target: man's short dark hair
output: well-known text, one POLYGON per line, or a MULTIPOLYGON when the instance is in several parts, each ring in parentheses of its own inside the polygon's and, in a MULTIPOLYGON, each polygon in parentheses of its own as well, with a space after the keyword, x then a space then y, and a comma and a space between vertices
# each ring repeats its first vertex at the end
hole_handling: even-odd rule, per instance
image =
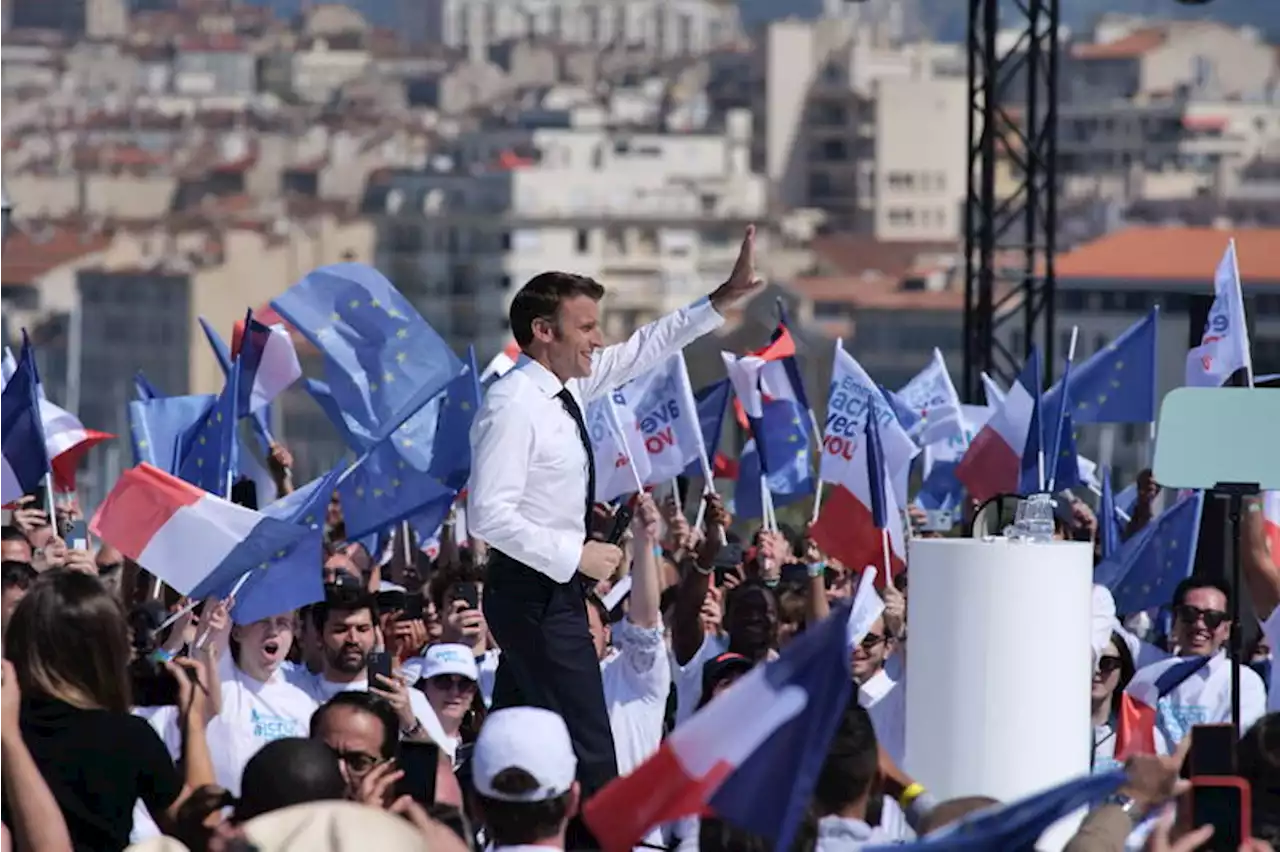
POLYGON ((439 617, 443 618, 446 614, 446 599, 454 586, 460 583, 485 583, 487 573, 485 565, 476 564, 470 553, 464 551, 456 563, 445 565, 438 565, 430 580, 428 587, 429 596, 436 608, 439 617))
POLYGON ((370 613, 371 619, 376 626, 378 619, 378 613, 374 596, 365 593, 349 601, 335 602, 324 601, 315 604, 309 609, 313 625, 317 630, 322 632, 330 614, 336 612, 352 613, 367 609, 370 613))
POLYGON ((561 272, 544 272, 529 280, 516 295, 511 303, 509 315, 511 329, 517 344, 524 349, 534 338, 532 324, 537 318, 552 321, 558 325, 560 304, 565 300, 579 296, 585 296, 598 302, 605 293, 604 287, 592 278, 576 274, 561 272))
POLYGON ((319 740, 324 721, 330 713, 339 708, 347 708, 355 712, 362 712, 377 719, 383 726, 383 736, 380 748, 381 758, 386 759, 395 756, 399 742, 400 724, 394 710, 388 702, 374 694, 362 691, 344 691, 336 694, 314 712, 310 721, 310 738, 319 740))
POLYGON ((1188 594, 1193 590, 1207 588, 1216 589, 1224 595, 1228 610, 1230 609, 1232 594, 1230 587, 1225 580, 1221 578, 1202 576, 1192 576, 1181 581, 1174 590, 1172 604, 1175 608, 1183 604, 1188 594))
POLYGON ((25 534, 16 526, 10 524, 6 524, 0 527, 0 541, 18 540, 28 544, 31 544, 25 534))
POLYGON ((345 799, 347 786, 336 755, 323 743, 301 738, 282 738, 267 744, 247 762, 242 777, 242 794, 236 809, 237 821, 243 822, 263 814, 304 803, 345 799))
MULTIPOLYGON (((494 846, 533 845, 556 837, 567 821, 570 792, 557 797, 539 802, 510 802, 479 795, 485 824, 494 846)), ((539 787, 537 779, 523 769, 512 767, 498 772, 492 780, 493 790, 510 795, 519 795, 531 792, 539 787)))
POLYGON ((867 711, 859 704, 856 689, 851 696, 828 751, 814 789, 814 800, 820 816, 837 813, 867 794, 877 774, 878 758, 878 745, 873 725, 867 711))
POLYGON ((26 590, 36 579, 38 574, 29 563, 12 560, 5 560, 0 565, 0 585, 3 589, 16 588, 26 590))

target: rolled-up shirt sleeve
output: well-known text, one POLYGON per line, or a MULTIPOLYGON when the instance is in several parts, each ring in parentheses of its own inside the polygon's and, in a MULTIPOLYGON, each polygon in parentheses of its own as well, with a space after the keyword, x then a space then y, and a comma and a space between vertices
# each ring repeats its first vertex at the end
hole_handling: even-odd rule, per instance
POLYGON ((487 398, 475 420, 472 431, 472 468, 468 494, 468 529, 492 548, 545 574, 557 582, 568 582, 577 571, 583 545, 582 536, 544 528, 529 521, 521 511, 534 443, 534 425, 515 400, 491 398, 487 398))
POLYGON ((700 337, 722 326, 725 319, 715 310, 708 297, 704 297, 690 305, 658 319, 639 328, 625 341, 600 349, 593 360, 591 376, 575 380, 584 400, 588 401, 624 384, 647 371, 700 337))

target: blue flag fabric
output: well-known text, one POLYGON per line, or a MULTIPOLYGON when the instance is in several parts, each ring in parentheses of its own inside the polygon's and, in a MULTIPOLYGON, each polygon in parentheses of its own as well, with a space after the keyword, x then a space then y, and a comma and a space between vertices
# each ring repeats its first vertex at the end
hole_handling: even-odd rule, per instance
POLYGON ((340 463, 331 470, 292 492, 264 507, 260 510, 262 514, 284 521, 305 526, 313 530, 323 531, 328 503, 346 467, 344 463, 340 463))
POLYGON ((1055 463, 1045 439, 1045 408, 1042 398, 1042 372, 1039 348, 1034 346, 1018 379, 1018 383, 1024 387, 1033 395, 1034 403, 1031 424, 1022 454, 1019 493, 1026 494, 1041 492, 1046 485, 1049 472, 1049 466, 1055 463), (1046 455, 1045 483, 1041 484, 1039 472, 1039 457, 1042 452, 1046 455))
POLYGON ((231 475, 237 468, 237 454, 236 407, 238 395, 238 370, 233 368, 230 372, 224 389, 206 415, 183 435, 178 474, 180 478, 209 492, 229 499, 231 475))
POLYGON ((865 852, 983 852, 1032 852, 1039 837, 1055 822, 1080 808, 1095 805, 1116 791, 1127 780, 1124 771, 1117 771, 1083 777, 1005 806, 993 806, 913 843, 867 847, 865 852))
POLYGON ((915 502, 922 508, 928 510, 954 510, 964 506, 965 490, 963 485, 956 476, 955 472, 958 462, 950 461, 935 461, 923 481, 920 489, 916 495, 915 502))
POLYGON ((1193 567, 1203 506, 1203 492, 1197 491, 1184 497, 1121 545, 1112 557, 1095 567, 1094 581, 1112 591, 1118 613, 1130 614, 1168 604, 1177 583, 1189 576, 1193 567))
MULTIPOLYGON (((732 510, 736 516, 746 519, 763 518, 760 457, 755 447, 755 443, 752 439, 744 446, 739 459, 738 478, 735 487, 732 510)), ((770 472, 767 479, 771 498, 775 509, 795 502, 813 493, 815 489, 813 474, 810 468, 806 441, 804 451, 793 458, 789 463, 770 472)))
POLYGON ((811 455, 812 431, 809 425, 808 414, 795 399, 772 399, 763 401, 761 418, 753 423, 754 437, 758 448, 761 453, 763 467, 770 472, 787 472, 797 477, 796 458, 803 457, 805 464, 804 478, 812 480, 812 474, 808 469, 811 455))
POLYGON ((464 366, 444 341, 380 272, 363 264, 345 263, 318 268, 271 302, 273 308, 325 355, 325 378, 350 432, 365 451, 389 436, 461 373, 464 366))
POLYGON ((711 811, 730 824, 774 840, 777 848, 788 849, 806 809, 833 738, 852 696, 847 635, 851 605, 841 604, 826 619, 798 636, 779 658, 767 664, 763 674, 775 695, 804 696, 796 715, 773 731, 768 739, 755 748, 710 798, 711 811), (779 789, 779 779, 787 779, 783 789, 779 789))
POLYGON ((43 423, 40 411, 38 391, 39 382, 34 359, 34 349, 25 341, 14 372, 2 391, 2 414, 3 494, 0 501, 7 503, 19 499, 39 486, 43 478, 50 470, 50 462, 46 447, 43 423))
POLYGON ((902 428, 915 437, 915 431, 922 423, 922 419, 900 396, 883 385, 878 384, 877 386, 902 428))
MULTIPOLYGON (((256 352, 250 344, 250 361, 239 360, 238 396, 236 402, 236 417, 240 418, 250 415, 249 404, 255 374, 261 355, 261 347, 266 345, 264 339, 256 352)), ((233 367, 233 363, 229 348, 217 331, 201 316, 199 322, 214 354, 225 377, 229 377, 233 367)), ((269 453, 271 444, 274 440, 270 430, 270 406, 252 413, 252 426, 263 453, 269 453)), ((251 320, 251 311, 247 318, 251 320)), ((250 336, 246 333, 245 340, 250 336)))
POLYGON ((163 396, 150 382, 140 369, 134 376, 135 395, 138 400, 144 401, 154 399, 163 396))
POLYGON ((194 433, 196 425, 209 416, 217 399, 213 394, 170 397, 160 396, 145 400, 136 400, 129 403, 128 413, 135 464, 145 462, 169 474, 177 475, 184 449, 184 440, 194 433))
POLYGON ((441 400, 434 441, 432 461, 429 470, 430 475, 455 492, 465 487, 471 470, 470 429, 481 402, 481 391, 473 346, 469 346, 466 368, 449 383, 441 400))
POLYGON ((366 456, 344 478, 338 486, 348 540, 355 540, 411 517, 447 495, 451 500, 454 492, 430 475, 440 404, 438 399, 430 402, 406 421, 394 434, 373 446, 366 456))
MULTIPOLYGON (((694 394, 698 420, 709 462, 713 464, 718 448, 723 428, 723 422, 732 391, 730 380, 726 378, 700 389, 694 394)), ((701 477, 704 475, 700 460, 691 463, 685 470, 685 477, 701 477)))
POLYGON ((314 379, 304 378, 304 388, 321 409, 338 432, 343 441, 348 447, 357 452, 363 452, 363 448, 353 437, 348 430, 340 408, 329 387, 326 383, 314 379))
POLYGON ((1072 417, 1069 411, 1063 411, 1059 422, 1061 431, 1053 472, 1054 482, 1053 488, 1056 493, 1082 484, 1078 458, 1078 449, 1072 417))
POLYGON ((1098 532, 1102 562, 1111 559, 1122 543, 1122 532, 1116 508, 1109 466, 1103 466, 1101 492, 1098 509, 1098 532))
MULTIPOLYGON (((1156 370, 1158 310, 1152 310, 1146 317, 1133 325, 1109 344, 1073 369, 1070 376, 1069 398, 1073 418, 1076 423, 1148 423, 1154 421, 1157 408, 1156 370)), ((1057 398, 1061 391, 1061 381, 1046 394, 1046 403, 1057 398)))

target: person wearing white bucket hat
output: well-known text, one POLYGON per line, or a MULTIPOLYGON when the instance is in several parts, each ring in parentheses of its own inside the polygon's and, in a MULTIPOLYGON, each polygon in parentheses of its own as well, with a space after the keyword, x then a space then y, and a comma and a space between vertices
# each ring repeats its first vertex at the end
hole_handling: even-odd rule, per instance
POLYGON ((424 655, 419 684, 438 721, 441 730, 431 729, 431 733, 454 763, 458 762, 459 748, 464 742, 470 740, 483 721, 485 710, 483 701, 478 695, 479 671, 471 647, 459 644, 437 644, 429 647, 424 655))

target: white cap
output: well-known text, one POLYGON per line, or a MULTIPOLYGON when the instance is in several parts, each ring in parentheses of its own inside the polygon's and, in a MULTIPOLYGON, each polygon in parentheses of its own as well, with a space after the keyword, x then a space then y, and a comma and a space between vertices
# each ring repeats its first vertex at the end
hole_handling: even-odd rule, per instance
POLYGON ((575 779, 577 763, 567 727, 561 716, 549 710, 532 707, 513 707, 493 712, 487 716, 475 745, 471 765, 475 789, 482 796, 497 800, 515 802, 538 802, 553 799, 569 791, 575 779), (514 794, 495 791, 491 783, 498 774, 509 769, 521 769, 537 780, 537 787, 525 793, 514 794))
POLYGON ((479 673, 472 648, 461 644, 438 644, 428 647, 424 656, 420 673, 420 677, 429 679, 441 675, 455 674, 463 676, 473 681, 479 681, 479 673))

